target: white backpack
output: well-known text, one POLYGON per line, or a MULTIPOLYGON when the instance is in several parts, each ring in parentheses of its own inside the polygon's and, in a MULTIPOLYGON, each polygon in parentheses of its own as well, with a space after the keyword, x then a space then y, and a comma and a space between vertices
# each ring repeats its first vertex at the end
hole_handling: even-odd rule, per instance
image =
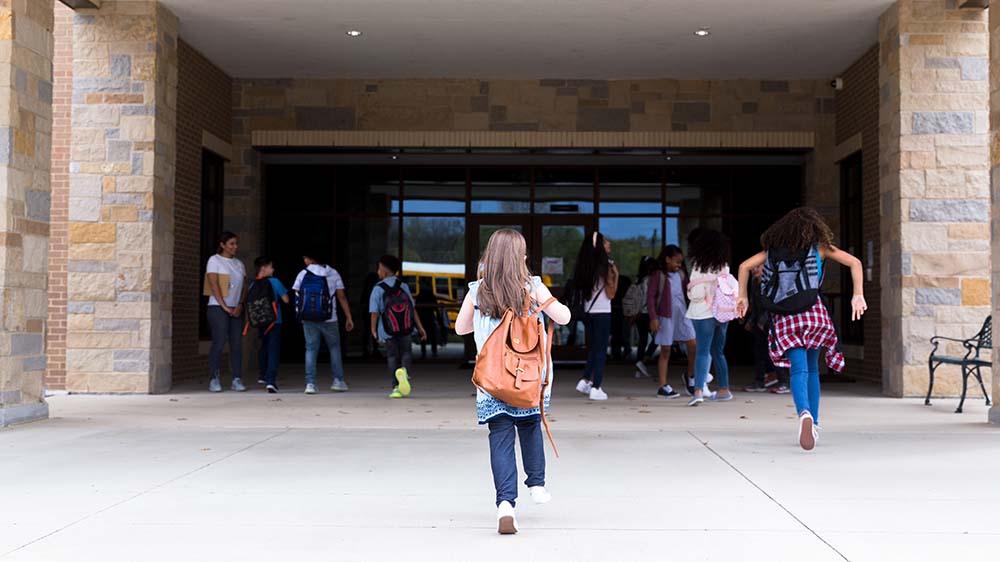
POLYGON ((736 301, 738 297, 738 280, 728 272, 714 276, 707 276, 691 282, 694 284, 715 283, 715 295, 713 299, 708 293, 706 297, 714 318, 721 323, 726 323, 736 319, 736 301))

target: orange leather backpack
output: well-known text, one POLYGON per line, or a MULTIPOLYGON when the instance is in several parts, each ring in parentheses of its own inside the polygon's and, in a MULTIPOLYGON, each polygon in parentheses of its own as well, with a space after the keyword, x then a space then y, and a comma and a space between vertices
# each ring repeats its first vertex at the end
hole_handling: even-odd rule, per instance
POLYGON ((553 296, 532 313, 530 309, 531 299, 526 292, 522 314, 518 315, 511 308, 505 312, 498 327, 490 334, 477 355, 472 381, 475 386, 499 400, 517 408, 540 408, 542 421, 554 451, 558 455, 544 411, 544 389, 552 380, 551 348, 553 335, 553 326, 550 321, 546 341, 542 341, 543 323, 539 313, 556 300, 553 296), (546 367, 549 374, 546 381, 543 377, 546 367))

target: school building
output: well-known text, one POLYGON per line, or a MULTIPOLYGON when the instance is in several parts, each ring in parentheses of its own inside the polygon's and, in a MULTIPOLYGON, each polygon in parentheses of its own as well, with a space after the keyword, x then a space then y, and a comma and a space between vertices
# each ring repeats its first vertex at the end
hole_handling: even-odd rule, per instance
MULTIPOLYGON (((723 230, 732 238, 734 264, 758 250, 758 236, 771 221, 797 205, 813 205, 827 217, 842 246, 863 260, 869 312, 859 324, 848 323, 850 286, 841 268, 830 267, 825 288, 849 358, 849 376, 880 382, 886 396, 917 396, 926 393, 931 336, 968 337, 977 332, 994 307, 991 256, 999 250, 990 174, 1000 162, 1000 13, 990 16, 987 0, 791 0, 639 3, 568 0, 541 3, 471 2, 278 2, 258 0, 1 0, 0 7, 0 283, 0 423, 45 417, 48 393, 162 393, 181 380, 207 377, 207 347, 201 294, 205 263, 223 229, 240 235, 240 258, 273 255, 281 278, 293 279, 304 247, 324 253, 346 282, 356 322, 365 315, 365 281, 383 252, 402 256, 416 285, 432 292, 445 313, 459 301, 487 236, 499 227, 518 228, 528 240, 532 268, 557 288, 568 280, 580 241, 596 228, 610 237, 622 274, 634 276, 640 257, 671 243, 686 247, 686 234, 699 225, 723 230)), ((953 397, 961 388, 957 369, 941 369, 934 393, 953 397)), ((346 341, 348 357, 362 352, 363 339, 355 333, 346 341)), ((985 388, 1000 402, 1000 376, 987 375, 985 388)), ((565 333, 560 354, 572 358, 575 334, 565 333)))

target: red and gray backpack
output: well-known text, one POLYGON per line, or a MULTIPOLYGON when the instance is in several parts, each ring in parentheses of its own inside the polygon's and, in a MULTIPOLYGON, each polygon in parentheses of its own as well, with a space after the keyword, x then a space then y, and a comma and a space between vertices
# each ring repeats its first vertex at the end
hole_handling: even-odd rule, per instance
POLYGON ((390 336, 410 335, 414 328, 414 308, 412 300, 408 294, 402 287, 402 281, 397 278, 392 286, 384 282, 377 284, 384 290, 383 303, 382 322, 386 333, 390 336))

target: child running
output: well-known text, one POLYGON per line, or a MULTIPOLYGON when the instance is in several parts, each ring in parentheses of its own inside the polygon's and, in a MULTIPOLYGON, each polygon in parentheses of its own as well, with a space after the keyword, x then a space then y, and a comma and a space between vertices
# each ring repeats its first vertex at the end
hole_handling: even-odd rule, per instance
MULTIPOLYGON (((552 498, 545 488, 545 460, 539 408, 518 408, 505 403, 477 388, 477 415, 479 424, 488 424, 491 462, 496 494, 498 533, 512 534, 517 532, 515 509, 517 494, 517 469, 514 445, 516 433, 520 442, 524 472, 528 475, 525 483, 534 502, 539 504, 547 502, 552 498)), ((491 235, 479 265, 478 281, 471 283, 456 322, 456 331, 459 335, 474 334, 477 350, 481 350, 488 337, 499 326, 501 318, 508 309, 522 311, 526 292, 536 306, 551 299, 551 293, 538 276, 532 276, 526 264, 526 243, 521 234, 514 230, 502 229, 491 235)), ((558 302, 552 302, 543 313, 559 325, 567 325, 572 317, 569 308, 558 302)), ((552 386, 545 386, 544 402, 547 410, 552 386)), ((552 373, 546 367, 543 378, 551 383, 552 373)))
POLYGON ((398 399, 406 397, 411 393, 410 373, 412 365, 412 336, 415 326, 421 341, 426 341, 427 335, 419 315, 415 314, 415 302, 407 284, 398 278, 402 265, 400 260, 396 256, 387 254, 380 258, 377 271, 380 281, 372 290, 369 303, 370 320, 372 337, 384 344, 387 364, 391 379, 392 390, 389 399, 398 399))
POLYGON ((659 376, 657 397, 676 398, 681 395, 667 383, 667 378, 671 349, 675 341, 683 343, 687 347, 688 369, 682 380, 686 378, 688 373, 694 372, 694 361, 696 354, 695 332, 691 320, 687 318, 687 309, 685 299, 685 291, 687 283, 687 274, 681 249, 675 245, 667 245, 662 250, 657 260, 659 268, 650 275, 647 293, 647 308, 650 313, 650 331, 654 333, 654 343, 660 346, 660 355, 658 361, 658 372, 659 376))
POLYGON ((819 412, 820 392, 818 360, 820 351, 825 349, 827 366, 840 373, 845 365, 833 324, 819 296, 824 273, 824 261, 828 258, 850 268, 853 287, 852 320, 859 320, 867 309, 863 293, 863 272, 860 260, 833 245, 833 232, 814 208, 801 207, 790 212, 770 227, 760 238, 763 251, 743 262, 739 269, 739 295, 736 306, 738 316, 743 317, 748 309, 747 289, 751 270, 760 265, 765 266, 761 281, 761 291, 764 305, 774 315, 768 340, 770 356, 776 367, 790 367, 790 383, 798 417, 799 446, 808 451, 814 448, 819 437, 819 412))

